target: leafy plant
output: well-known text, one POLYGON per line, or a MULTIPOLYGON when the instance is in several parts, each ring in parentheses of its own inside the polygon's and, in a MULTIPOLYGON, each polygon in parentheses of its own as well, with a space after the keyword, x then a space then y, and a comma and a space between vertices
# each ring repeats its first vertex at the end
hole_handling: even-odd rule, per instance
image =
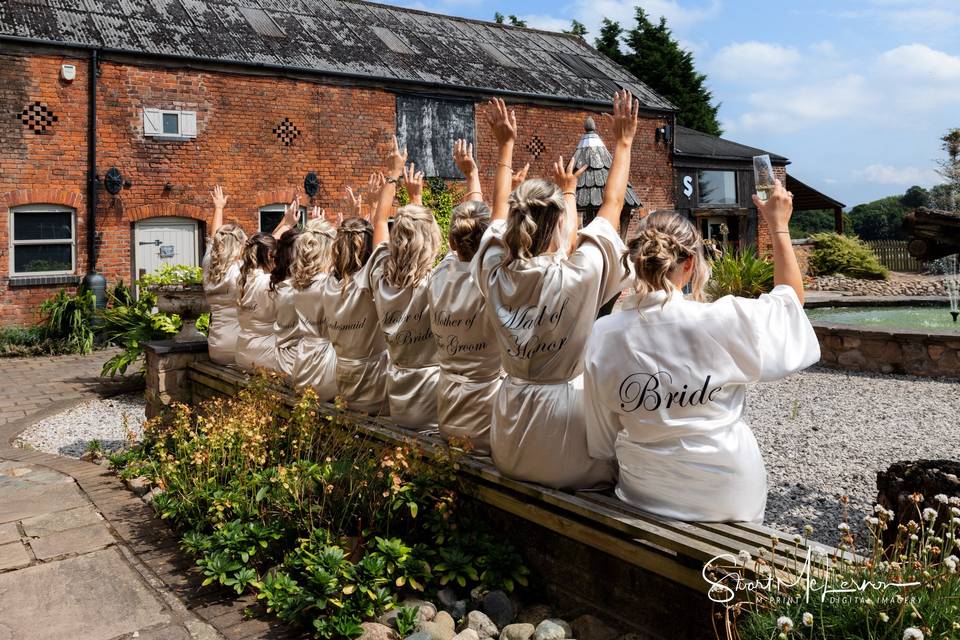
POLYGON ((120 281, 108 294, 108 306, 99 313, 101 324, 101 334, 107 343, 118 346, 123 349, 104 363, 101 374, 105 376, 123 375, 131 365, 141 360, 143 354, 142 343, 151 340, 162 340, 176 334, 182 324, 178 315, 155 312, 156 296, 141 286, 139 299, 134 300, 130 290, 120 281))
MULTIPOLYGON (((451 188, 441 177, 430 177, 425 180, 422 196, 424 206, 431 210, 441 230, 441 240, 442 244, 438 259, 442 258, 449 250, 447 239, 449 232, 449 227, 453 209, 463 197, 462 189, 455 187, 451 188)), ((402 206, 409 203, 409 196, 404 186, 398 190, 397 197, 398 203, 402 206)))
POLYGON ((47 338, 41 326, 20 327, 16 326, 0 327, 0 357, 16 357, 59 354, 67 350, 61 342, 47 338))
POLYGON ((396 629, 399 636, 405 638, 415 632, 419 622, 419 606, 413 607, 401 607, 397 612, 395 623, 396 629))
POLYGON ((824 233, 810 236, 815 243, 815 247, 810 256, 810 267, 816 275, 827 275, 839 273, 850 277, 868 279, 886 279, 889 273, 880 263, 870 247, 857 238, 831 233, 824 233))
POLYGON ((40 304, 41 322, 41 331, 44 338, 62 343, 69 352, 85 354, 92 352, 94 341, 94 332, 91 325, 96 308, 96 300, 92 290, 82 290, 75 294, 69 294, 62 288, 52 297, 40 304))
POLYGON ((203 312, 197 319, 195 325, 198 331, 204 335, 208 335, 209 331, 210 319, 210 312, 203 312))
POLYGON ((197 285, 202 283, 202 268, 188 265, 174 265, 165 263, 160 266, 156 273, 144 275, 140 278, 139 283, 142 287, 147 288, 158 286, 189 285, 197 285))
POLYGON ((752 248, 739 252, 725 252, 711 262, 711 277, 706 286, 706 294, 715 300, 727 295, 755 298, 773 289, 774 271, 773 264, 766 259, 758 257, 752 248))

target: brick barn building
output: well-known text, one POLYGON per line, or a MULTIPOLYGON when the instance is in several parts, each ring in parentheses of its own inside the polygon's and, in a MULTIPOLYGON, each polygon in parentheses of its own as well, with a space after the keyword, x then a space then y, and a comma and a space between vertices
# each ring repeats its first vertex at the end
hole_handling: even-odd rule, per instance
MULTIPOLYGON (((656 131, 675 122, 671 104, 575 36, 455 18, 364 2, 336 0, 106 0, 67 4, 51 0, 9 0, 0 5, 0 251, 0 324, 32 323, 36 306, 60 287, 74 288, 92 268, 110 282, 132 280, 163 262, 197 264, 202 254, 211 186, 221 184, 230 198, 226 216, 252 232, 273 227, 283 206, 313 173, 320 183, 311 203, 335 210, 346 205, 345 187, 364 185, 370 172, 380 166, 394 132, 428 175, 458 180, 450 149, 453 137, 474 138, 486 190, 491 188, 496 152, 479 104, 498 95, 516 108, 520 130, 515 163, 531 162, 530 176, 545 175, 558 155, 570 158, 583 132, 586 117, 609 108, 612 92, 623 86, 640 99, 643 119, 635 143, 631 182, 645 212, 674 206, 672 148, 656 131)), ((607 135, 606 121, 597 117, 599 134, 607 135)))

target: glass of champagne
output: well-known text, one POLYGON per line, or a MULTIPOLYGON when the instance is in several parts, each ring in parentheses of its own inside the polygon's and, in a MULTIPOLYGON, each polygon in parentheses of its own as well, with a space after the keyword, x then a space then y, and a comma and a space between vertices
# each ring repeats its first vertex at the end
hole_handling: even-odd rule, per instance
POLYGON ((775 186, 775 177, 772 164, 769 155, 765 154, 753 157, 753 163, 756 192, 761 201, 765 201, 769 198, 773 191, 775 186))

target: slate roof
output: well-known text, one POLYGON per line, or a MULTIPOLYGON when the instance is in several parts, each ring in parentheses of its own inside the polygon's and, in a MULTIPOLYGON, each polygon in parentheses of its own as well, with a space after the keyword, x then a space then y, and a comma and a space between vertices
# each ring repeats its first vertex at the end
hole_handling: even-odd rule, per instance
POLYGON ((178 57, 343 76, 380 82, 539 98, 553 101, 607 104, 618 86, 630 90, 648 110, 676 110, 668 101, 575 36, 458 18, 356 0, 1 0, 0 5, 0 38, 100 48, 112 52, 178 57))
POLYGON ((675 157, 680 158, 692 158, 743 161, 751 162, 753 156, 758 155, 769 154, 773 164, 789 164, 789 159, 783 156, 688 128, 677 125, 675 135, 675 157))
MULTIPOLYGON (((613 158, 600 137, 596 132, 595 122, 592 117, 588 117, 585 122, 585 131, 574 153, 573 159, 575 170, 587 165, 587 169, 577 178, 576 196, 578 210, 591 209, 597 209, 602 205, 604 188, 607 182, 613 158)), ((628 182, 624 203, 624 206, 631 209, 643 206, 640 200, 628 182)))

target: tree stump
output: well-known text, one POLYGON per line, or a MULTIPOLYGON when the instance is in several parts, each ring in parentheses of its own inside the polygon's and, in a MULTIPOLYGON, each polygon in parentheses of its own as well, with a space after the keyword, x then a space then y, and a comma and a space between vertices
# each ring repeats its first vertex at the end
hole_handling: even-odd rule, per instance
POLYGON ((934 496, 960 497, 960 462, 951 460, 920 460, 895 462, 885 471, 877 471, 878 504, 893 511, 895 515, 884 534, 884 542, 887 546, 893 544, 896 538, 898 525, 913 521, 920 523, 922 510, 929 507, 938 511, 937 523, 942 524, 950 519, 950 506, 936 500, 934 496), (919 504, 912 499, 913 494, 921 494, 923 498, 919 504))

